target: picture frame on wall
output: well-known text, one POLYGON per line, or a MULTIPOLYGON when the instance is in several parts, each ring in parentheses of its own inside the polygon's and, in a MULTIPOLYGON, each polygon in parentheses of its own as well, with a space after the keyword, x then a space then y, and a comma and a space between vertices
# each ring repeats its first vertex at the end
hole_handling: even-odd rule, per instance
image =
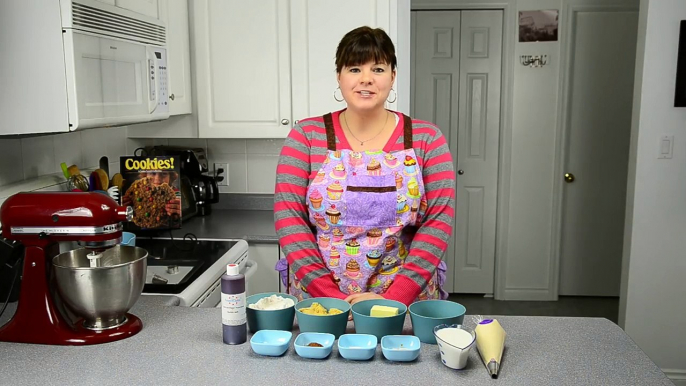
POLYGON ((686 20, 682 20, 680 23, 680 28, 678 48, 675 93, 674 107, 686 107, 686 20))
POLYGON ((519 43, 530 42, 551 42, 558 41, 558 34, 559 10, 535 10, 531 11, 519 11, 519 43))

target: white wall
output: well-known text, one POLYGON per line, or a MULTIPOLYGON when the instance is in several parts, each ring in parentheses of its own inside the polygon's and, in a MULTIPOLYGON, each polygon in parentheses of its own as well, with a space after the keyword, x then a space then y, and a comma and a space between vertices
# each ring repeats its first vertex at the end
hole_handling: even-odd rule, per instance
POLYGON ((680 20, 686 20, 686 0, 641 0, 641 21, 639 35, 645 34, 644 48, 639 42, 638 50, 645 53, 638 58, 636 79, 640 83, 634 103, 635 117, 632 147, 627 208, 627 220, 632 222, 625 235, 629 247, 624 256, 625 274, 621 317, 625 330, 638 345, 674 380, 679 379, 686 384, 686 269, 686 108, 673 108, 679 29, 680 20), (667 160, 657 158, 659 136, 674 135, 673 159, 667 160))

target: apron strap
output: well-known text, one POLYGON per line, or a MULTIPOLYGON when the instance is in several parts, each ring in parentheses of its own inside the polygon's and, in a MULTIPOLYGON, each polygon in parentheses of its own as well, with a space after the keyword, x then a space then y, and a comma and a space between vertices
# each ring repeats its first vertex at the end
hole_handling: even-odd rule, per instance
POLYGON ((327 142, 327 149, 331 151, 336 151, 336 141, 335 132, 332 115, 331 113, 327 113, 327 114, 323 116, 324 121, 326 130, 327 142))
POLYGON ((404 141, 404 148, 405 150, 409 150, 413 148, 412 127, 412 123, 411 118, 406 115, 403 114, 404 129, 403 133, 404 141))

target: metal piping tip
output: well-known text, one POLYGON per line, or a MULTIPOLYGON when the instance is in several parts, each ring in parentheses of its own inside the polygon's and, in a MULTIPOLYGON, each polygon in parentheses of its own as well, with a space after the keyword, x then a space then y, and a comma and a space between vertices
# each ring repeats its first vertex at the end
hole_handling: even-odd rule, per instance
POLYGON ((499 370, 499 363, 497 362, 493 359, 491 359, 487 365, 486 365, 488 373, 493 379, 497 379, 499 370))

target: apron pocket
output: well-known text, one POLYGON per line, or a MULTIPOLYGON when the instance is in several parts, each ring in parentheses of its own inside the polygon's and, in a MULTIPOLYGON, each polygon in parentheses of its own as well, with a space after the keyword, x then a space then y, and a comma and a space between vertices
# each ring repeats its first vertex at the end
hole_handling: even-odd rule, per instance
POLYGON ((396 225, 397 190, 393 176, 376 176, 372 178, 365 176, 350 180, 345 192, 346 216, 345 221, 346 225, 350 225, 359 226, 367 228, 380 227, 392 227, 396 225))

